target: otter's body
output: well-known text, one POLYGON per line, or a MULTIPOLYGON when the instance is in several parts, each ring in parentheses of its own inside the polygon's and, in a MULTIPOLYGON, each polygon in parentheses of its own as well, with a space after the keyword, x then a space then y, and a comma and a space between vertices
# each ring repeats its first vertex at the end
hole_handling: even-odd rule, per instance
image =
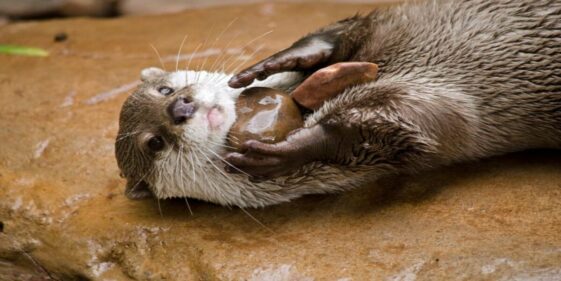
MULTIPOLYGON (((146 181, 152 193, 161 198, 188 196, 227 205, 262 206, 284 202, 308 193, 323 193, 347 190, 389 173, 410 173, 453 163, 533 148, 561 148, 561 2, 541 0, 457 1, 422 2, 376 11, 364 17, 356 16, 323 28, 299 40, 289 48, 241 72, 230 80, 230 86, 240 87, 278 72, 289 71, 313 71, 323 66, 342 61, 365 61, 379 64, 378 81, 350 87, 315 111, 305 120, 305 128, 290 136, 288 140, 275 145, 249 142, 246 154, 228 153, 219 146, 225 142, 225 133, 234 120, 231 107, 240 90, 222 88, 205 96, 228 95, 223 113, 227 121, 219 133, 205 132, 202 137, 194 133, 196 118, 181 124, 171 122, 160 114, 157 121, 146 121, 134 116, 139 98, 147 94, 146 86, 135 93, 124 105, 119 136, 130 134, 150 123, 157 123, 170 148, 153 154, 139 153, 138 141, 117 141, 117 156, 121 169, 129 181, 129 194, 134 191, 139 182, 146 181), (246 174, 227 174, 213 166, 222 165, 221 156, 244 172, 263 179, 259 182, 250 181, 246 174), (212 139, 212 144, 197 139, 212 139), (214 150, 204 155, 199 151, 214 150), (204 176, 207 182, 199 183, 204 176)), ((171 83, 173 87, 197 93, 194 103, 204 100, 198 86, 181 81, 188 73, 162 73, 155 79, 147 77, 146 84, 171 83)), ((301 76, 286 73, 273 76, 259 85, 288 89, 300 81, 301 76)), ((167 106, 176 98, 166 97, 161 103, 167 106)))
MULTIPOLYGON (((407 96, 403 99, 421 115, 433 113, 446 120, 440 121, 445 127, 457 122, 454 129, 447 133, 433 124, 423 130, 437 135, 436 140, 446 149, 460 150, 453 158, 461 160, 532 148, 560 148, 561 142, 561 3, 557 1, 454 1, 390 10, 388 15, 382 12, 372 14, 368 24, 375 30, 348 60, 377 62, 381 70, 379 83, 398 84, 403 82, 403 90, 415 99, 423 99, 427 107, 436 106, 441 108, 416 108, 415 102, 409 103, 407 96), (430 105, 430 99, 437 100, 437 104, 430 105)), ((424 117, 430 123, 430 118, 424 117)))

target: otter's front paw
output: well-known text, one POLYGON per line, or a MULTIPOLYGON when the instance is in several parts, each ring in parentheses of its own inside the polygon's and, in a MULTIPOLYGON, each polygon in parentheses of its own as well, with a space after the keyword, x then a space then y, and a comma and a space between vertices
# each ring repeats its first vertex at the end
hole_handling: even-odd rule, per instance
POLYGON ((250 85, 255 79, 262 80, 273 74, 288 71, 296 71, 309 70, 317 67, 322 63, 326 62, 330 58, 333 53, 334 45, 325 35, 317 35, 304 38, 298 41, 288 48, 244 70, 232 77, 228 83, 230 87, 238 88, 250 85))
POLYGON ((226 160, 237 168, 226 166, 226 171, 234 173, 242 171, 250 175, 257 180, 272 178, 284 175, 301 166, 306 161, 295 153, 299 149, 285 142, 278 144, 268 144, 253 140, 244 143, 246 149, 244 153, 231 153, 226 156, 226 160))
POLYGON ((275 178, 289 174, 304 165, 313 161, 322 160, 327 152, 326 142, 327 138, 323 129, 319 126, 295 130, 286 140, 275 144, 268 144, 253 140, 247 141, 243 146, 242 153, 234 152, 227 154, 225 160, 236 168, 227 165, 226 169, 228 172, 237 173, 242 172, 251 175, 253 179, 260 180, 275 178))

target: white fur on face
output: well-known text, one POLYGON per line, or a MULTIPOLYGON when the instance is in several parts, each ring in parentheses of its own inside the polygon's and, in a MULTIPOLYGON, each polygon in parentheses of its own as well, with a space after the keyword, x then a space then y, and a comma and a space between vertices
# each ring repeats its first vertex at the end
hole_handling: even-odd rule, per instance
POLYGON ((208 141, 216 144, 223 145, 227 134, 236 119, 235 103, 242 90, 229 88, 226 83, 230 76, 222 73, 217 73, 186 71, 181 71, 170 74, 170 80, 174 87, 180 87, 191 86, 194 92, 193 98, 198 107, 191 121, 186 125, 183 138, 187 141, 192 141, 196 142, 200 145, 209 145, 208 141), (211 128, 208 118, 208 114, 214 108, 218 109, 219 114, 223 116, 223 122, 218 128, 211 128))
POLYGON ((236 119, 235 102, 242 90, 229 88, 226 83, 230 76, 220 73, 216 73, 188 71, 180 71, 172 73, 168 73, 166 78, 170 86, 179 90, 187 86, 191 87, 194 93, 192 97, 198 108, 193 116, 183 127, 183 134, 179 137, 179 141, 161 157, 155 160, 155 169, 149 180, 157 197, 161 198, 178 197, 194 197, 207 200, 212 196, 202 182, 208 172, 209 165, 212 169, 220 168, 221 173, 223 165, 218 166, 220 161, 218 157, 223 153, 227 135, 230 128, 236 119), (223 120, 221 124, 214 128, 210 126, 208 116, 212 109, 217 109, 223 120))
MULTIPOLYGON (((281 195, 277 192, 282 188, 280 183, 273 181, 257 184, 250 181, 245 174, 229 174, 224 171, 224 166, 228 165, 222 158, 226 150, 228 132, 236 119, 235 103, 243 89, 232 89, 226 84, 231 75, 216 73, 188 71, 179 71, 171 73, 166 73, 162 76, 170 87, 180 89, 189 86, 193 91, 192 97, 198 108, 192 118, 181 127, 183 131, 176 143, 170 145, 168 149, 159 153, 153 164, 154 169, 144 178, 150 185, 155 196, 161 199, 177 197, 190 197, 225 205, 234 205, 242 207, 251 206, 255 207, 288 201, 294 197, 298 197, 302 194, 281 195), (222 118, 219 126, 210 126, 208 114, 212 109, 219 111, 222 118)), ((272 87, 286 91, 302 81, 303 77, 297 73, 283 73, 274 75, 263 81, 256 82, 252 86, 272 87)))

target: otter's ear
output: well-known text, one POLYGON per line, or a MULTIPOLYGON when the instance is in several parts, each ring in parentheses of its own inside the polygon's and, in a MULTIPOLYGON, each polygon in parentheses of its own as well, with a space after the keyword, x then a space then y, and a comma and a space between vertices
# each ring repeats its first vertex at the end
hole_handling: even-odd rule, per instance
POLYGON ((147 183, 145 181, 127 180, 125 194, 129 199, 136 200, 148 198, 152 197, 153 195, 149 188, 147 183))
POLYGON ((150 68, 146 68, 141 71, 141 81, 145 81, 163 76, 165 73, 166 72, 162 69, 155 67, 148 67, 150 68))

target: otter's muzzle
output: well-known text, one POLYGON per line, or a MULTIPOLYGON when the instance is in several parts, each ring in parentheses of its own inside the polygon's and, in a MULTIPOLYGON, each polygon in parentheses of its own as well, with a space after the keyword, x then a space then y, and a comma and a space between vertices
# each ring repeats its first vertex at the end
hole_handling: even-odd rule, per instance
POLYGON ((174 124, 177 125, 184 123, 193 116, 197 109, 197 107, 194 102, 184 97, 179 97, 169 105, 167 110, 174 124))

